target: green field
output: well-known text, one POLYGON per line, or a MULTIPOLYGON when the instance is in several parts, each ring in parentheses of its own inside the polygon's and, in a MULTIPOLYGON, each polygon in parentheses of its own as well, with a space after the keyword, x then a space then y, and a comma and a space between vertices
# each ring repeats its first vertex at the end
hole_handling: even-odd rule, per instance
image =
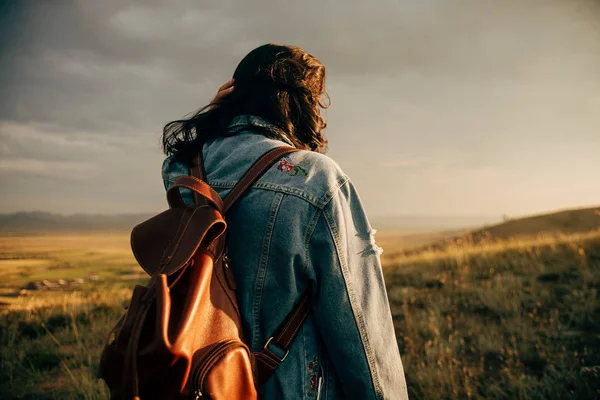
MULTIPOLYGON (((474 242, 466 240, 415 252, 405 252, 406 247, 422 246, 428 239, 422 235, 413 239, 382 232, 376 237, 385 250, 382 257, 390 301, 411 399, 457 399, 480 398, 505 399, 600 399, 600 229, 586 232, 474 242)), ((90 233, 5 236, 0 238, 0 341, 0 399, 108 399, 108 391, 95 378, 95 370, 106 335, 120 314, 134 284, 146 281, 130 252, 128 233, 90 233)), ((444 235, 433 235, 428 240, 439 241, 444 235)))

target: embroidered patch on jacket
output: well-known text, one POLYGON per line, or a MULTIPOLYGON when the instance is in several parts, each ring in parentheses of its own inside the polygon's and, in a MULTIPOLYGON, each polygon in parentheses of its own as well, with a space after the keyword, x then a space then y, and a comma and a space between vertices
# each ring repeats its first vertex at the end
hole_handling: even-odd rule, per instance
POLYGON ((282 159, 277 165, 277 169, 281 171, 285 172, 292 176, 295 176, 299 174, 299 173, 305 175, 303 176, 307 176, 307 173, 305 169, 299 165, 295 165, 293 164, 289 161, 285 159, 282 159))
POLYGON ((317 357, 314 357, 312 361, 308 365, 307 369, 308 369, 310 379, 309 382, 308 394, 312 397, 316 396, 318 394, 319 386, 319 380, 320 376, 319 371, 319 366, 317 357))

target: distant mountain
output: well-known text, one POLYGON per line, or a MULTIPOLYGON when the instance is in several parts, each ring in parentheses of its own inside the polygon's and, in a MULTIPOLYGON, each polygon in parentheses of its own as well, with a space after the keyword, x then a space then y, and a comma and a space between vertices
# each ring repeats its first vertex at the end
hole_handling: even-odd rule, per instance
POLYGON ((411 234, 420 233, 427 233, 452 230, 469 230, 478 228, 487 224, 494 223, 500 219, 492 216, 434 216, 412 215, 379 216, 370 216, 369 220, 371 224, 375 229, 386 230, 393 230, 394 232, 411 234))
MULTIPOLYGON (((519 235, 529 236, 544 232, 556 232, 569 233, 596 229, 600 228, 600 206, 591 208, 570 210, 516 219, 509 219, 502 223, 491 225, 494 217, 476 216, 413 216, 409 215, 391 216, 375 216, 369 218, 372 226, 379 230, 390 230, 403 234, 414 234, 457 230, 472 231, 473 240, 483 237, 503 238, 519 235)), ((17 232, 24 232, 109 231, 130 231, 135 225, 155 215, 148 213, 126 214, 82 214, 64 215, 45 212, 18 212, 9 214, 0 214, 0 232, 4 233, 17 232)))
MULTIPOLYGON (((99 231, 129 231, 137 224, 153 216, 152 214, 84 214, 64 215, 46 212, 18 212, 9 214, 0 214, 0 232, 6 233, 17 232, 33 233, 38 232, 99 231)), ((399 233, 419 233, 459 229, 468 229, 481 226, 492 219, 483 217, 458 217, 414 216, 407 215, 403 216, 376 216, 369 219, 374 229, 383 230, 389 229, 399 233)))
POLYGON ((18 212, 9 214, 0 214, 0 232, 4 233, 21 232, 44 232, 87 231, 129 231, 137 224, 151 217, 154 214, 115 214, 111 215, 93 214, 83 214, 63 215, 45 212, 18 212))
POLYGON ((595 207, 566 210, 543 214, 529 216, 516 219, 506 219, 503 223, 476 230, 472 234, 475 241, 485 236, 490 238, 503 239, 516 236, 533 236, 542 233, 561 233, 565 234, 590 231, 600 229, 600 206, 595 207))

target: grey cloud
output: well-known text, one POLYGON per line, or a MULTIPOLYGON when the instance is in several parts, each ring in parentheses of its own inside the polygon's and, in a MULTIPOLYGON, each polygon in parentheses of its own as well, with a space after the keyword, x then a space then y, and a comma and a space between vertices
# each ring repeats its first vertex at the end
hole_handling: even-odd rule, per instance
POLYGON ((45 1, 0 2, 0 157, 5 168, 2 179, 13 191, 20 191, 19 176, 41 177, 43 166, 57 172, 44 187, 59 186, 64 193, 83 197, 82 190, 95 197, 127 192, 128 198, 143 203, 142 195, 129 188, 132 175, 138 177, 140 192, 156 194, 161 190, 157 167, 161 159, 158 146, 162 125, 204 105, 249 50, 267 41, 300 45, 322 60, 327 67, 333 103, 330 124, 353 135, 332 132, 332 139, 350 143, 333 150, 350 159, 378 159, 383 153, 391 159, 401 140, 407 158, 436 146, 440 152, 459 146, 472 164, 481 165, 496 147, 528 130, 530 139, 545 135, 529 117, 572 104, 571 118, 547 117, 553 124, 578 122, 582 125, 572 136, 589 136, 599 124, 592 111, 600 77, 600 55, 598 41, 599 2, 587 0, 502 1, 492 0, 383 0, 379 2, 316 0, 298 2, 222 0, 196 1, 53 0, 45 1), (104 184, 104 192, 91 183, 77 188, 57 182, 68 176, 68 162, 89 172, 97 171, 96 181, 104 184), (408 132, 382 149, 380 143, 398 132, 408 132), (361 132, 371 132, 373 142, 365 145, 361 132), (522 127, 509 125, 505 121, 524 121, 522 127), (24 160, 20 167, 6 162, 24 160))
MULTIPOLYGON (((508 56, 515 60, 527 49, 519 45, 517 33, 528 28, 531 8, 519 8, 521 15, 514 12, 515 6, 498 6, 488 1, 462 1, 462 6, 444 1, 404 2, 380 2, 376 8, 365 2, 345 2, 345 7, 334 1, 289 3, 262 1, 247 2, 227 1, 200 5, 196 2, 154 3, 63 1, 30 3, 25 9, 15 11, 21 18, 9 36, 13 38, 7 72, 2 82, 9 95, 4 97, 2 119, 8 119, 15 113, 21 121, 32 111, 46 113, 39 118, 66 120, 77 126, 105 123, 107 129, 119 129, 119 123, 133 118, 128 113, 102 104, 117 104, 128 110, 135 109, 135 103, 153 94, 168 103, 181 95, 189 100, 193 95, 186 88, 188 83, 212 82, 227 69, 232 71, 240 57, 254 46, 269 40, 303 44, 323 60, 334 74, 381 74, 396 75, 404 69, 413 67, 449 70, 452 66, 465 69, 472 73, 498 68, 498 73, 507 66, 497 67, 500 58, 508 56), (509 43, 493 42, 495 27, 505 27, 508 22, 518 31, 508 37, 509 43), (152 80, 152 72, 163 71, 169 80, 152 80), (76 69, 78 64, 84 72, 97 76, 81 76, 76 69), (487 7, 494 12, 485 18, 481 12, 487 7), (62 110, 47 106, 53 104, 65 105, 62 110), (87 117, 90 111, 103 118, 87 117), (497 52, 481 52, 487 48, 494 48, 497 52)), ((208 87, 202 94, 209 94, 208 87)))
POLYGON ((0 140, 2 144, 3 160, 17 161, 21 159, 36 159, 44 161, 61 161, 77 160, 82 161, 94 156, 100 156, 119 151, 123 144, 102 136, 81 135, 77 136, 67 136, 57 133, 51 133, 46 130, 20 124, 1 124, 0 129, 0 140))
MULTIPOLYGON (((365 78, 372 76, 398 77, 403 73, 416 70, 423 74, 449 74, 465 79, 514 77, 527 72, 531 56, 552 44, 556 38, 555 27, 537 24, 535 31, 530 28, 542 8, 521 3, 465 0, 458 2, 435 0, 414 2, 381 1, 374 7, 371 3, 354 1, 341 3, 333 1, 283 2, 264 1, 180 2, 75 1, 31 2, 3 10, 14 20, 4 50, 0 82, 5 94, 0 101, 0 120, 9 121, 57 122, 66 130, 83 130, 119 135, 159 130, 162 124, 205 104, 221 80, 228 77, 241 57, 255 46, 268 41, 292 43, 304 46, 326 64, 334 81, 349 76, 365 78)), ((560 5, 559 0, 546 3, 560 5)))
POLYGON ((88 162, 64 161, 43 161, 37 158, 33 159, 21 157, 18 162, 8 159, 4 159, 0 160, 0 174, 21 175, 32 175, 46 177, 52 177, 71 182, 78 182, 90 178, 90 172, 94 172, 95 166, 88 162))

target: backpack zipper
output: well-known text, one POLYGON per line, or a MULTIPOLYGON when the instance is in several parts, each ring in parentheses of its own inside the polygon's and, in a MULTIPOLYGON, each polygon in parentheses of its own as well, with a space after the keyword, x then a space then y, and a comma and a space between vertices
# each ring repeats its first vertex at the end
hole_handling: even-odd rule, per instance
POLYGON ((219 343, 205 355, 202 361, 199 362, 200 366, 196 371, 194 375, 194 380, 193 380, 195 388, 194 395, 195 395, 194 400, 204 399, 202 391, 204 389, 202 386, 207 375, 210 370, 223 355, 233 347, 244 347, 249 353, 249 349, 240 339, 234 338, 219 343))

